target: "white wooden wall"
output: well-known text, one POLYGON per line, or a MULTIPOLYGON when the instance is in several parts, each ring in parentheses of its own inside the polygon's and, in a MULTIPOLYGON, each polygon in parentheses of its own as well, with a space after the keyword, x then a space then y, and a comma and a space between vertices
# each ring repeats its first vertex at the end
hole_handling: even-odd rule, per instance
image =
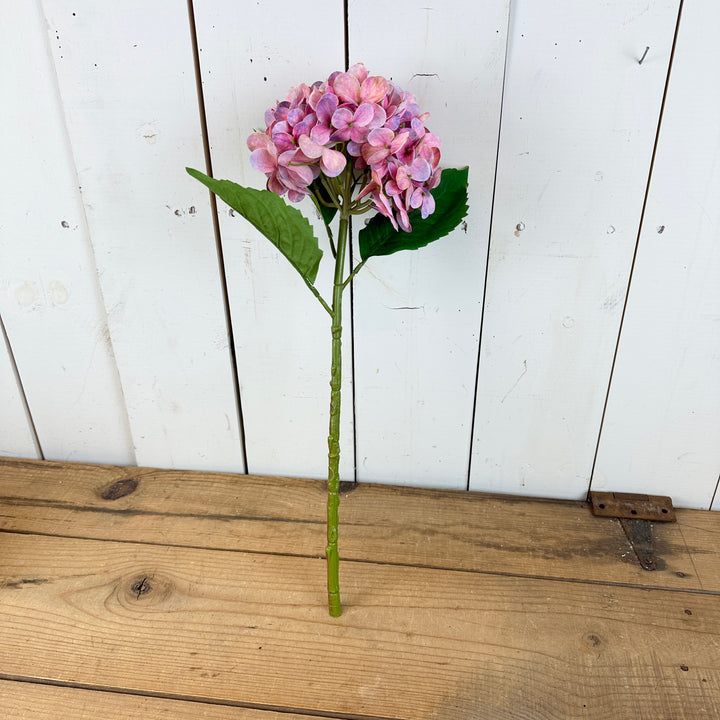
MULTIPOLYGON (((362 1, 320 0, 302 14, 260 2, 221 0, 96 3, 85 0, 35 0, 17 4, 0 29, 0 146, 4 163, 0 192, 0 455, 316 477, 325 476, 330 347, 328 319, 282 256, 220 202, 216 225, 209 196, 183 167, 206 169, 203 135, 206 128, 213 174, 260 188, 264 178, 249 168, 245 137, 263 126, 263 111, 294 85, 323 78, 350 59, 414 92, 443 141, 443 165, 470 166, 470 213, 464 226, 429 248, 370 260, 355 282, 345 318, 342 472, 344 479, 582 499, 593 488, 668 494, 682 507, 712 507, 720 470, 720 88, 707 79, 720 64, 720 5, 710 0, 582 0, 464 0, 451 3, 362 1)), ((318 281, 327 292, 331 271, 327 258, 318 281)))

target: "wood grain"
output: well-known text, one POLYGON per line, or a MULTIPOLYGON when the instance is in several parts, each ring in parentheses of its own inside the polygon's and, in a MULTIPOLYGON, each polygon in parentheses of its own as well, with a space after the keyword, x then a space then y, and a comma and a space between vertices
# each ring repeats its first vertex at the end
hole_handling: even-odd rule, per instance
POLYGON ((88 684, 200 699, 394 718, 617 717, 687 719, 720 714, 718 657, 720 610, 716 596, 362 563, 346 563, 343 569, 345 612, 338 622, 328 617, 324 601, 324 561, 315 559, 3 533, 0 602, 0 665, 5 676, 50 678, 58 682, 88 684))
MULTIPOLYGON (((348 486, 341 503, 341 556, 348 559, 536 576, 720 591, 720 577, 715 554, 720 518, 701 511, 685 511, 677 524, 654 524, 654 533, 659 570, 650 573, 641 569, 617 520, 593 517, 585 503, 536 501, 469 493, 360 484, 348 486)), ((0 463, 0 529, 112 540, 126 540, 201 547, 318 556, 324 551, 324 482, 294 479, 2 459, 0 463)))
POLYGON ((118 718, 125 720, 310 720, 310 716, 291 713, 268 711, 231 706, 224 706, 191 701, 183 701, 112 692, 4 680, 0 680, 0 692, 5 720, 59 720, 96 720, 101 717, 118 718))

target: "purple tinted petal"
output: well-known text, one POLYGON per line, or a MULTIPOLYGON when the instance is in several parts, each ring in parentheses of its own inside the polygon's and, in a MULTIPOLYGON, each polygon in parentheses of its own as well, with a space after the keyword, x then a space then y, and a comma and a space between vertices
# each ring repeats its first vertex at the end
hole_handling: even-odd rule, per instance
POLYGON ((331 121, 332 126, 338 129, 345 129, 353 120, 353 114, 348 108, 340 108, 333 113, 331 121))
POLYGON ((294 108, 289 111, 287 120, 290 125, 293 126, 295 125, 303 119, 306 113, 305 113, 304 109, 298 108, 294 108))
POLYGON ((428 192, 424 194, 422 205, 421 214, 421 218, 425 219, 434 212, 435 208, 435 202, 434 198, 431 193, 428 192))
POLYGON ((419 187, 413 191, 409 202, 409 206, 413 208, 417 208, 421 206, 423 202, 424 193, 423 188, 419 187))
POLYGON ((423 182, 430 178, 432 170, 430 164, 422 158, 416 158, 410 167, 409 174, 415 182, 423 182))
POLYGON ((360 157, 362 153, 362 145, 351 140, 347 145, 346 149, 349 155, 353 157, 360 157))
POLYGON ((291 134, 285 133, 275 133, 273 136, 273 141, 277 147, 280 152, 284 152, 293 149, 295 146, 295 142, 291 134))
POLYGON ((329 141, 331 132, 330 128, 325 125, 318 125, 320 124, 314 126, 310 132, 310 136, 311 140, 320 145, 326 145, 329 141))
POLYGON ((366 126, 372 121, 375 115, 374 110, 374 105, 364 101, 355 112, 353 122, 355 125, 366 126))
POLYGON ((325 93, 319 100, 316 110, 316 114, 320 122, 326 125, 330 123, 330 119, 337 108, 339 102, 337 96, 332 93, 325 93))

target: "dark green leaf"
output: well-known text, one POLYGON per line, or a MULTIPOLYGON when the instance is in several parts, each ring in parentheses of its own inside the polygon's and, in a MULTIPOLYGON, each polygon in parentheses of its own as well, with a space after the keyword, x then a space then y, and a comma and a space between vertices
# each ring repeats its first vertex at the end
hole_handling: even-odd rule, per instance
POLYGON ((186 168, 187 172, 205 185, 232 208, 244 217, 272 242, 297 270, 310 284, 314 283, 322 254, 309 222, 301 212, 287 205, 281 197, 267 190, 258 190, 241 186, 231 181, 214 179, 194 169, 186 168))
POLYGON ((448 234, 457 227, 466 215, 468 210, 467 199, 468 168, 459 169, 446 169, 442 171, 440 185, 431 191, 436 204, 435 212, 423 220, 419 208, 408 214, 412 228, 411 232, 396 231, 387 217, 377 213, 359 233, 359 244, 362 261, 372 256, 389 255, 401 250, 418 249, 448 234))
POLYGON ((324 202, 318 202, 321 215, 325 225, 329 227, 330 224, 337 212, 337 208, 333 207, 329 207, 322 203, 332 204, 332 200, 327 190, 318 176, 309 187, 309 190, 318 198, 324 202))

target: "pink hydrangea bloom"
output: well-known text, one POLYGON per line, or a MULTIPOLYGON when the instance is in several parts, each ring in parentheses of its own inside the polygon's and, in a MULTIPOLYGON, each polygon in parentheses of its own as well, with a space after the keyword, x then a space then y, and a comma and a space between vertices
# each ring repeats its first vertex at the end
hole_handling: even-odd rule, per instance
POLYGON ((345 72, 333 72, 326 81, 292 88, 285 99, 265 112, 266 131, 253 133, 247 140, 251 166, 267 175, 267 188, 296 202, 311 192, 310 187, 321 173, 330 178, 338 177, 351 163, 358 190, 356 200, 369 196, 375 209, 390 220, 395 229, 411 230, 408 214, 411 210, 419 208, 424 219, 434 211, 435 203, 430 191, 440 183, 440 140, 425 128, 428 113, 421 113, 412 94, 403 90, 384 78, 370 75, 363 64, 358 63, 345 72))

